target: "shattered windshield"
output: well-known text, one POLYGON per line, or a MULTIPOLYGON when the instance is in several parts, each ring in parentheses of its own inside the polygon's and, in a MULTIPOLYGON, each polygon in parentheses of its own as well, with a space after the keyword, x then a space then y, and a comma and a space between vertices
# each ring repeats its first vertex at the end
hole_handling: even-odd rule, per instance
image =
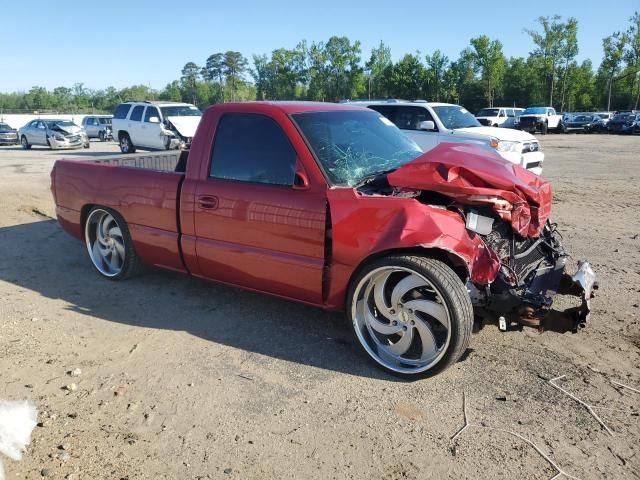
POLYGON ((480 127, 481 125, 475 117, 463 107, 451 105, 432 106, 432 108, 446 128, 450 130, 463 128, 480 127))
POLYGON ((333 184, 340 186, 354 186, 365 178, 375 174, 395 169, 423 154, 418 145, 403 134, 391 121, 374 111, 334 111, 332 112, 309 112, 291 115, 306 139, 316 157, 333 184))
POLYGON ((176 116, 201 116, 202 112, 196 107, 191 105, 182 105, 178 106, 170 106, 160 107, 160 109, 164 118, 176 116))

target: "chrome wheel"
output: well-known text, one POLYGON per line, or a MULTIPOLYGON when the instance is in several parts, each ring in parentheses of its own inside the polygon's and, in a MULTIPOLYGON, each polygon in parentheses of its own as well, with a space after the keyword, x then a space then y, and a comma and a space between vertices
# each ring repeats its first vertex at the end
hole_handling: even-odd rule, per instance
POLYGON ((451 324, 450 315, 441 292, 425 277, 408 268, 396 266, 388 266, 375 269, 365 275, 354 290, 351 316, 358 339, 369 355, 382 366, 392 371, 405 374, 412 374, 424 372, 437 364, 445 354, 451 339, 451 324))
POLYGON ((114 277, 121 273, 125 262, 125 247, 123 235, 120 227, 112 214, 104 210, 97 209, 92 211, 86 223, 85 230, 85 237, 87 249, 90 257, 94 265, 102 275, 109 277, 114 277))

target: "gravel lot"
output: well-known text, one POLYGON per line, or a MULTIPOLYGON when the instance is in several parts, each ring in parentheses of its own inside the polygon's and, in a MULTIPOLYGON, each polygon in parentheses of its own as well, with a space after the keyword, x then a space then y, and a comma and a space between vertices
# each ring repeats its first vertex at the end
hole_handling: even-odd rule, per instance
POLYGON ((473 336, 471 349, 461 362, 434 378, 407 383, 380 372, 358 355, 343 317, 296 304, 155 270, 126 283, 110 283, 93 272, 83 245, 66 235, 52 218, 55 210, 49 190, 49 172, 54 160, 117 152, 117 145, 93 142, 90 150, 58 152, 0 147, 0 399, 31 399, 38 405, 40 422, 24 460, 6 464, 8 478, 159 479, 286 479, 291 478, 430 479, 551 479, 558 471, 518 434, 532 442, 563 471, 579 479, 640 479, 640 394, 611 382, 640 388, 640 137, 593 135, 551 135, 540 137, 546 155, 545 176, 554 183, 554 217, 575 260, 589 258, 599 276, 601 286, 590 326, 578 335, 531 330, 503 333, 490 324, 473 336), (563 375, 558 384, 591 406, 613 432, 610 436, 586 408, 548 383, 549 379, 563 375), (452 441, 451 437, 464 425, 463 398, 470 427, 452 441), (78 377, 66 374, 75 368, 82 369, 78 377), (63 389, 72 382, 78 385, 74 392, 63 389))

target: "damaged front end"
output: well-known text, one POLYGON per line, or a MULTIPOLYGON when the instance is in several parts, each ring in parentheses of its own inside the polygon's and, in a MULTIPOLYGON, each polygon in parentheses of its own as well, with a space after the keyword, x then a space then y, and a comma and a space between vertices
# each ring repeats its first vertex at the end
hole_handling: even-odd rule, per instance
MULTIPOLYGON (((483 317, 489 319, 497 319, 500 330, 507 330, 513 325, 523 325, 537 328, 541 331, 547 330, 576 332, 587 324, 590 312, 590 301, 597 286, 595 275, 589 263, 585 261, 578 262, 576 274, 570 275, 565 271, 570 258, 563 248, 561 237, 554 224, 547 222, 540 235, 536 237, 523 237, 514 232, 510 225, 503 221, 498 220, 493 222, 491 231, 482 237, 486 245, 495 252, 500 260, 500 267, 496 278, 490 283, 484 285, 468 284, 477 312, 483 317), (560 311, 552 309, 555 294, 578 296, 581 302, 579 306, 560 311)), ((491 223, 492 218, 473 213, 486 222, 491 223)))
POLYGON ((508 330, 512 324, 534 327, 540 330, 570 331, 575 332, 586 325, 590 312, 590 301, 597 287, 595 272, 587 261, 578 262, 576 272, 572 275, 565 271, 570 257, 563 248, 561 235, 554 224, 549 221, 552 197, 550 184, 534 174, 507 162, 493 153, 472 145, 443 144, 387 175, 388 184, 398 192, 415 191, 415 198, 422 203, 433 204, 458 212, 471 236, 479 236, 494 260, 490 278, 471 267, 468 289, 477 314, 488 320, 497 320, 501 330, 508 330), (576 296, 580 299, 580 305, 563 311, 553 310, 552 305, 556 294, 576 296))

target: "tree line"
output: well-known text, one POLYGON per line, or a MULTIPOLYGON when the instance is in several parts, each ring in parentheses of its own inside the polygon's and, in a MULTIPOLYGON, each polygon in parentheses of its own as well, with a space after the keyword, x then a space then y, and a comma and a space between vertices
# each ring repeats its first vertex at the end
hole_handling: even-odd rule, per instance
POLYGON ((602 61, 596 70, 589 59, 578 63, 577 19, 557 16, 538 17, 535 29, 524 29, 533 44, 528 57, 506 57, 500 40, 481 35, 472 39, 454 61, 438 50, 425 55, 418 51, 406 54, 394 63, 390 48, 381 41, 363 60, 361 44, 346 37, 333 36, 326 41, 308 43, 303 40, 293 49, 278 48, 269 54, 253 55, 251 62, 238 51, 213 53, 201 64, 186 62, 180 77, 158 91, 142 84, 120 89, 89 90, 80 82, 71 87, 57 87, 51 91, 34 85, 29 91, 0 94, 0 111, 111 112, 119 102, 129 100, 166 100, 190 102, 202 108, 218 102, 253 100, 298 100, 335 101, 347 99, 388 98, 421 99, 462 104, 471 111, 493 105, 550 105, 561 111, 611 110, 637 108, 640 101, 640 14, 636 11, 625 28, 602 39, 602 61))

